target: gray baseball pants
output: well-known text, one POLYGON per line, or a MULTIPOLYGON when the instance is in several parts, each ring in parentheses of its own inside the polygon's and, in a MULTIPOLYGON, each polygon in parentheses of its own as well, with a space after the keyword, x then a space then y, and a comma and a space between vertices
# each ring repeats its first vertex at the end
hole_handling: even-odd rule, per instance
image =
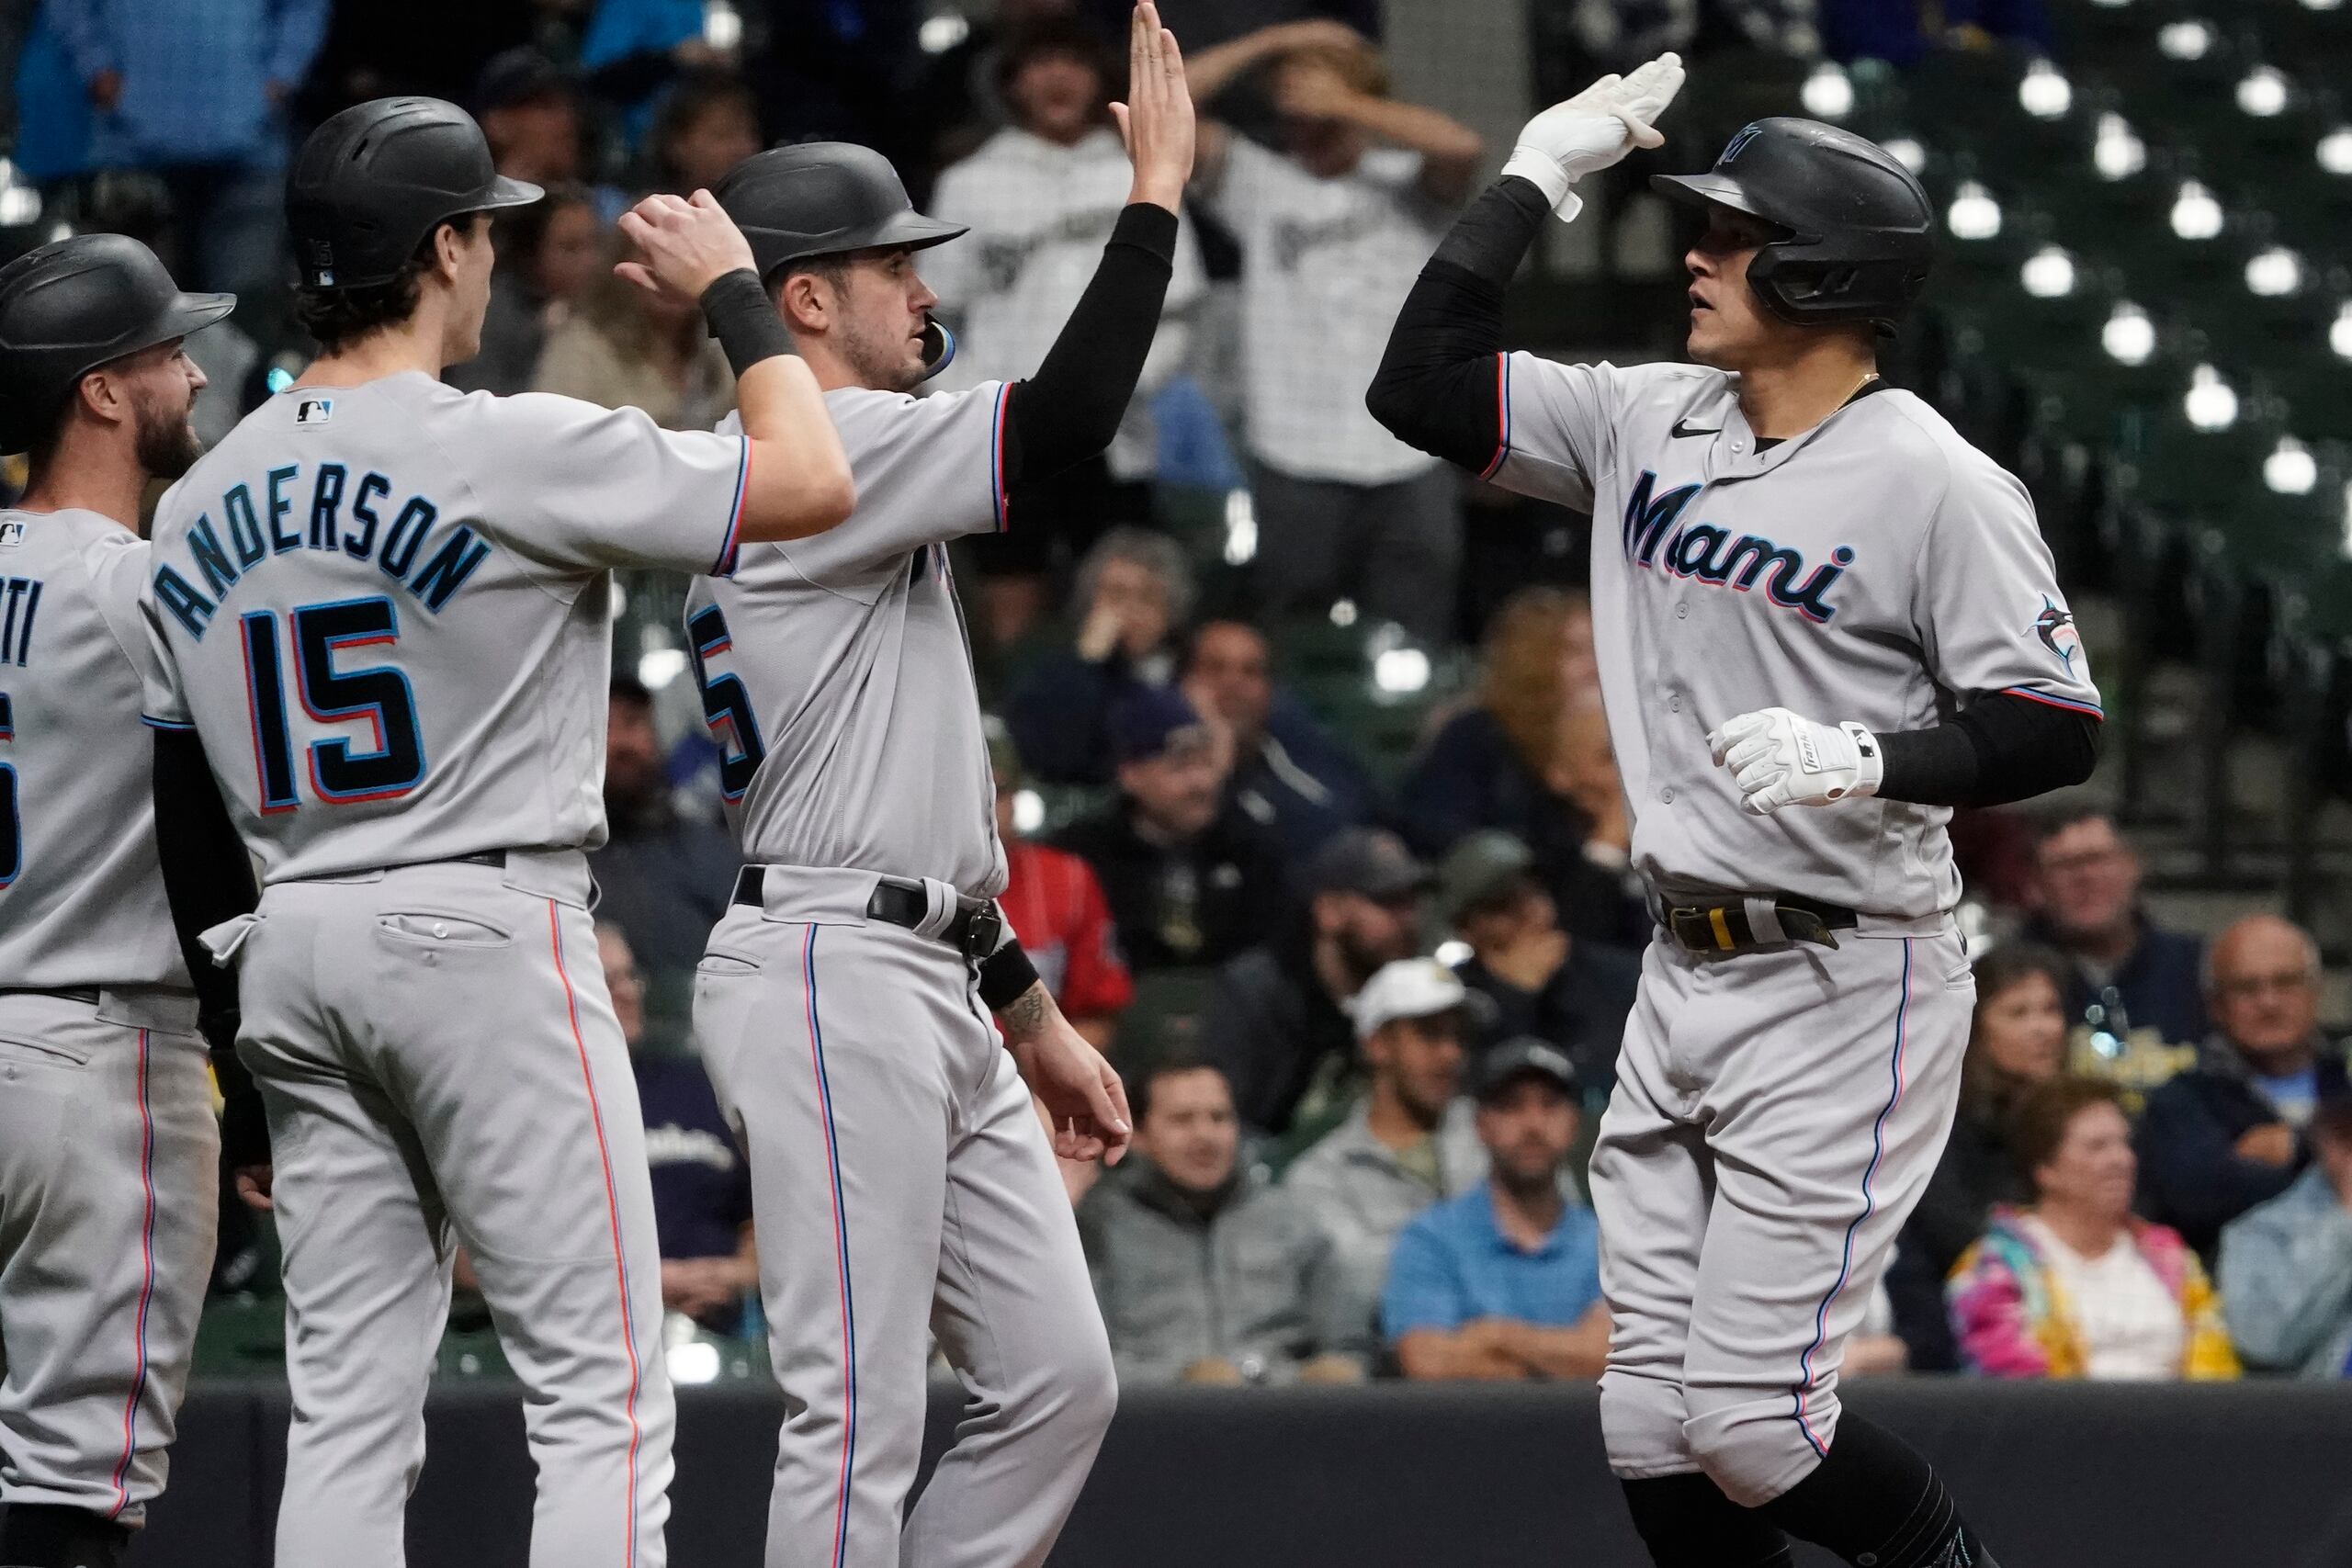
POLYGON ((1942 1151, 1953 1117, 1974 995, 1963 942, 1948 922, 1931 921, 1917 934, 1840 935, 1838 950, 1803 943, 1721 957, 1690 954, 1664 938, 1652 942, 1589 1171, 1613 1334, 1600 1403, 1611 1470, 1628 1479, 1703 1470, 1733 1500, 1752 1507, 1775 1498, 1813 1471, 1835 1437, 1841 1354, 1942 1151))
POLYGON ((763 907, 735 906, 715 930, 697 975, 695 1025, 718 1096, 748 1150, 774 1367, 786 1397, 766 1551, 767 1568, 1032 1568, 1045 1560, 1083 1484, 1115 1403, 1113 1363, 1068 1199, 1025 1087, 979 1003, 968 964, 935 935, 955 914, 955 890, 934 881, 922 931, 866 919, 873 874, 769 867, 763 907), (910 1517, 901 1517, 919 1461, 926 1404, 928 1328, 968 1392, 955 1441, 910 1517))
POLYGON ((426 1378, 448 1314, 454 1246, 466 1247, 525 1398, 526 1428, 538 1475, 531 1568, 662 1568, 674 1404, 662 1354, 659 1258, 639 1105, 623 1037, 601 976, 583 857, 563 852, 509 855, 504 868, 451 862, 269 886, 255 914, 207 935, 219 950, 243 941, 241 1055, 263 1092, 273 1138, 277 1216, 283 1249, 293 1416, 277 1536, 277 1568, 398 1568, 404 1561, 402 1513, 424 1459, 426 1378))
POLYGON ((162 1489, 217 1238, 219 1138, 205 1048, 195 1032, 195 1000, 184 992, 101 991, 95 1002, 48 992, 0 995, 0 1503, 77 1507, 135 1528, 162 1489))

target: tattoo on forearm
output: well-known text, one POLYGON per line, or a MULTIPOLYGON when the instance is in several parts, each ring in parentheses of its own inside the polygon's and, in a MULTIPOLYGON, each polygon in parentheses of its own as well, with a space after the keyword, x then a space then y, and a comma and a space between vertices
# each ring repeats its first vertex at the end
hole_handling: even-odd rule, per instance
POLYGON ((1008 1042, 1017 1043, 1035 1036, 1044 1028, 1049 1017, 1052 998, 1040 980, 997 1014, 1008 1042))

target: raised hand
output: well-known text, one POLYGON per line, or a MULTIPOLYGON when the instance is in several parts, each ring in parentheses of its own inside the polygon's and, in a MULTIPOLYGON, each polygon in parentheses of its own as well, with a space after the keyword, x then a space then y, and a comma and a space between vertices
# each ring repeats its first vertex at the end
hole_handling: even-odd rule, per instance
POLYGON ((1564 221, 1573 218, 1582 206, 1569 187, 1585 175, 1613 165, 1635 147, 1657 147, 1664 141, 1653 123, 1679 93, 1685 73, 1679 55, 1669 52, 1642 65, 1627 75, 1607 74, 1577 95, 1538 114, 1522 130, 1503 174, 1526 178, 1544 191, 1564 221))
POLYGON ((707 190, 696 190, 690 199, 666 194, 650 195, 619 220, 621 233, 637 247, 643 260, 617 263, 615 273, 645 289, 689 303, 698 302, 709 285, 731 271, 754 268, 750 244, 717 200, 707 190))
POLYGON ((1136 5, 1131 19, 1128 100, 1111 105, 1135 171, 1128 202, 1149 202, 1175 212, 1193 172, 1195 145, 1195 115, 1182 56, 1173 34, 1161 26, 1156 6, 1148 0, 1136 5))

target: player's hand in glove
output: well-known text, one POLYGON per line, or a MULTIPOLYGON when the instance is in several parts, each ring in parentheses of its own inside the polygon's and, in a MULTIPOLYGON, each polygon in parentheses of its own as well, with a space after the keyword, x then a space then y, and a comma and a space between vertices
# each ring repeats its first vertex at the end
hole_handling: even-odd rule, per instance
POLYGON ((1120 1077, 1104 1057, 1067 1021, 1040 981, 997 1015, 1016 1066, 1050 1121, 1054 1151, 1061 1159, 1116 1164, 1124 1155, 1131 1136, 1132 1117, 1120 1077))
POLYGON ((1668 51, 1622 76, 1611 73, 1576 96, 1540 113, 1523 128, 1501 174, 1527 178, 1545 193, 1561 222, 1572 220, 1583 204, 1569 187, 1583 175, 1614 165, 1635 147, 1655 148, 1664 141, 1653 124, 1676 96, 1686 76, 1679 55, 1668 51))
POLYGON ((1743 808, 1760 817, 1792 805, 1820 806, 1875 794, 1883 775, 1883 758, 1876 737, 1858 723, 1826 726, 1778 706, 1737 715, 1707 737, 1713 762, 1730 770, 1742 795, 1743 808))

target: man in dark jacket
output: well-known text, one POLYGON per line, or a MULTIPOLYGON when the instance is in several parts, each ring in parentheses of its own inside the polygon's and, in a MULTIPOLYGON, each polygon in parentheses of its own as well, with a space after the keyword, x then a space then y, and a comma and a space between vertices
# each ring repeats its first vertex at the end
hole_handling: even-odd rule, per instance
POLYGON ((2139 905, 2140 866, 2133 851, 2104 811, 2075 809, 2043 818, 2036 825, 2035 867, 2043 906, 2026 936, 2064 954, 2068 965, 2063 999, 2072 1028, 2071 1070, 2117 1082, 2135 1100, 2193 1062, 2195 1044, 2206 1036, 2207 1019, 2200 982, 2202 945, 2195 936, 2157 927, 2139 905))
POLYGON ((1235 759, 1226 792, 1250 818, 1272 831, 1290 864, 1304 864, 1339 829, 1370 820, 1378 799, 1374 784, 1356 758, 1272 682, 1267 638, 1255 626, 1240 621, 1216 620, 1200 626, 1190 645, 1182 685, 1202 715, 1227 727, 1235 759))
POLYGON ((2139 1132, 2142 1184, 2151 1217, 2175 1226, 2193 1247, 2211 1258, 2224 1224, 2285 1190, 2310 1160, 2303 1133, 2319 1103, 2352 1094, 2345 1050, 2321 1033, 2316 1022, 2320 969, 2316 947, 2308 935, 2286 920, 2267 915, 2245 918, 2228 928, 2213 944, 2207 994, 2216 1028, 2199 1051, 2199 1066, 2174 1077, 2149 1097, 2139 1132))
POLYGON ((1571 936, 1560 929, 1555 903, 1537 877, 1532 854, 1521 841, 1500 830, 1481 830, 1461 840, 1443 861, 1439 878, 1440 916, 1472 950, 1472 956, 1457 967, 1464 985, 1494 1003, 1495 1021, 1473 1044, 1478 1052, 1517 1036, 1550 1041, 1566 1053, 1575 1066, 1587 1112, 1597 1117, 1613 1087, 1615 1060, 1640 980, 1640 958, 1622 948, 1571 936))
POLYGON ((1346 1007, 1376 970, 1417 951, 1422 902, 1430 873, 1392 833, 1354 827, 1333 835, 1302 874, 1309 908, 1271 942, 1234 958, 1220 972, 1203 1034, 1232 1084, 1241 1121, 1254 1130, 1277 1134, 1290 1130, 1295 1120, 1321 1121, 1335 1113, 1356 1070, 1356 1029, 1346 1007))
POLYGON ((714 823, 684 816, 673 805, 650 693, 635 679, 616 676, 610 686, 605 791, 610 839, 588 857, 600 894, 597 915, 621 930, 644 973, 657 1035, 675 1035, 684 1022, 691 976, 711 929, 727 910, 741 860, 729 835, 714 823))
POLYGON ((1213 736, 1181 694, 1166 688, 1138 687, 1117 701, 1107 726, 1120 794, 1104 810, 1071 825, 1055 842, 1087 861, 1102 886, 1128 966, 1135 972, 1216 964, 1261 942, 1281 926, 1287 891, 1279 854, 1266 833, 1222 796, 1225 769, 1213 736))
POLYGON ((1122 1382, 1348 1381, 1363 1376, 1364 1347, 1349 1341, 1336 1317, 1333 1244, 1308 1210, 1238 1161, 1238 1126, 1228 1085, 1220 1070, 1202 1059, 1165 1058, 1133 1084, 1137 1167, 1096 1185, 1079 1207, 1080 1228, 1122 1382))

